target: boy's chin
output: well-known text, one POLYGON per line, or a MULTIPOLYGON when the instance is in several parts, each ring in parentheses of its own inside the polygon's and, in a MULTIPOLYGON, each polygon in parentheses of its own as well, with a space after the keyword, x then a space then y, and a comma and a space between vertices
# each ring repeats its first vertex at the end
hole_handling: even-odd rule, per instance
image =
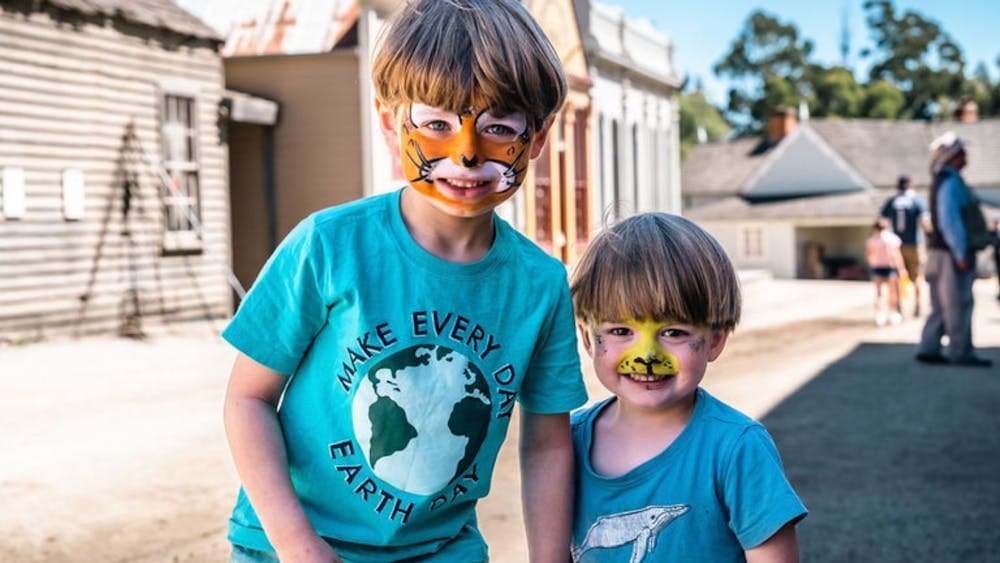
POLYGON ((501 193, 493 193, 471 201, 463 201, 451 198, 435 190, 426 190, 412 186, 419 196, 440 211, 451 216, 461 218, 473 218, 488 214, 512 197, 516 192, 518 188, 511 188, 501 193))

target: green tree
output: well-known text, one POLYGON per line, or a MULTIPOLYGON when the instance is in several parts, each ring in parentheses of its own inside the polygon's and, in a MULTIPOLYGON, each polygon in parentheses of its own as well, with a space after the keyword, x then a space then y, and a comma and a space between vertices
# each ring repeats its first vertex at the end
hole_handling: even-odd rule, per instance
POLYGON ((733 128, 725 119, 721 111, 707 100, 701 87, 681 95, 679 106, 680 114, 679 121, 681 145, 681 159, 685 158, 699 141, 699 128, 703 131, 704 141, 720 141, 727 137, 733 128))
POLYGON ((842 66, 825 67, 814 65, 808 73, 809 80, 813 94, 809 101, 810 113, 818 117, 857 117, 862 115, 866 98, 865 87, 857 82, 852 71, 842 66))
POLYGON ((864 117, 880 119, 895 119, 899 117, 905 103, 904 94, 894 85, 884 80, 875 80, 868 83, 865 87, 865 96, 861 112, 864 117))
POLYGON ((774 16, 758 10, 750 14, 737 38, 732 43, 728 52, 712 69, 716 75, 730 78, 738 85, 729 91, 727 110, 733 114, 749 116, 749 121, 743 125, 745 130, 759 131, 768 114, 779 105, 797 105, 807 94, 803 79, 814 47, 812 41, 802 38, 794 24, 781 22, 774 16))
POLYGON ((960 48, 938 23, 910 9, 898 16, 891 0, 865 0, 863 5, 867 13, 866 21, 875 44, 875 49, 862 51, 862 56, 873 59, 870 71, 870 80, 887 80, 901 89, 904 94, 905 101, 901 116, 928 119, 935 117, 939 107, 943 107, 942 101, 959 98, 965 80, 964 71, 965 63, 960 48))

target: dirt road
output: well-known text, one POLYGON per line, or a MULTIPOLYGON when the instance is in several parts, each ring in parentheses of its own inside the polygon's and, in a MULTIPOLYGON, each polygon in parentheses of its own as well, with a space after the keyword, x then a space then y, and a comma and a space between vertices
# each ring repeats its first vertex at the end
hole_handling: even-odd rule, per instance
MULTIPOLYGON (((237 485, 221 429, 221 398, 233 352, 202 326, 204 334, 157 337, 154 342, 96 339, 0 349, 0 450, 0 562, 179 562, 226 561, 225 525, 237 485), (108 370, 109 365, 135 367, 108 370)), ((838 311, 805 320, 784 319, 776 323, 749 321, 731 340, 722 358, 711 366, 705 385, 713 394, 756 417, 761 418, 863 342, 914 342, 920 323, 912 320, 893 328, 875 329, 869 317, 866 286, 849 288, 850 297, 838 311)), ((493 560, 503 563, 525 561, 519 502, 516 439, 510 439, 501 454, 490 497, 480 505, 480 525, 489 542, 493 560)), ((980 299, 976 324, 993 329, 988 338, 976 337, 995 361, 1000 343, 1000 314, 996 303, 980 299)), ((589 377, 592 401, 604 397, 604 391, 589 377)), ((783 451, 787 465, 798 454, 783 451)))

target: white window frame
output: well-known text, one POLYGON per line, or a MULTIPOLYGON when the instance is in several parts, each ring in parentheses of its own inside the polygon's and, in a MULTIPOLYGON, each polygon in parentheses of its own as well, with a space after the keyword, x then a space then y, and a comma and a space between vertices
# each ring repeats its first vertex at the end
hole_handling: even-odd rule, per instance
POLYGON ((199 138, 199 90, 191 85, 181 84, 161 84, 159 95, 159 115, 160 161, 164 174, 164 179, 169 178, 172 184, 164 186, 161 191, 164 226, 163 253, 198 253, 203 250, 202 191, 201 156, 199 138))
POLYGON ((739 255, 741 260, 752 261, 764 261, 767 257, 767 231, 764 225, 744 225, 739 228, 738 243, 739 255))

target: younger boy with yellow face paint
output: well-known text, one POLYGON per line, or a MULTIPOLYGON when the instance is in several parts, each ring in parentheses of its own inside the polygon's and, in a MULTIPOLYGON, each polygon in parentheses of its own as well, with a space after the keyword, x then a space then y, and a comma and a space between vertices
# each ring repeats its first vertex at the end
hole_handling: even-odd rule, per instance
POLYGON ((475 519, 476 501, 485 495, 515 404, 521 404, 521 480, 530 560, 564 562, 568 559, 573 457, 567 413, 585 402, 565 268, 495 215, 494 209, 517 191, 565 96, 565 77, 551 46, 525 8, 515 0, 410 0, 390 22, 371 68, 382 132, 401 160, 408 184, 401 190, 318 212, 299 224, 272 256, 223 336, 241 351, 234 366, 225 403, 226 430, 243 487, 229 523, 234 561, 371 561, 486 562, 488 553, 475 519))
POLYGON ((787 562, 799 560, 794 524, 807 513, 785 476, 775 446, 763 427, 699 388, 708 364, 718 358, 740 317, 740 286, 727 255, 710 235, 687 219, 659 212, 633 216, 600 233, 591 243, 575 269, 571 289, 581 336, 598 379, 614 396, 573 415, 572 428, 576 459, 576 503, 574 513, 572 557, 575 562, 632 563, 662 561, 713 561, 787 562))

